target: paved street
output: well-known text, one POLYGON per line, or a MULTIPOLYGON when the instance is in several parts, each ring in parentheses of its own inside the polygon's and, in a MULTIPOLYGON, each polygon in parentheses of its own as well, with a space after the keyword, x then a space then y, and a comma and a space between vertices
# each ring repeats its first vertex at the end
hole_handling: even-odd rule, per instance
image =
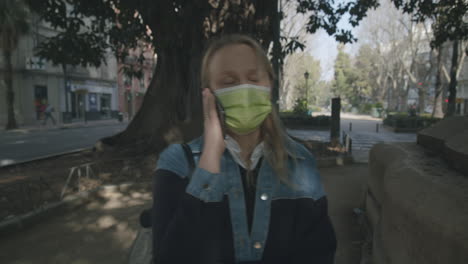
MULTIPOLYGON (((95 142, 101 138, 112 135, 121 131, 126 127, 127 123, 118 123, 115 121, 97 125, 91 123, 87 126, 75 127, 64 129, 32 130, 0 131, 0 167, 12 163, 30 160, 35 158, 86 148, 92 147, 95 142)), ((341 122, 341 131, 349 134, 352 139, 352 151, 355 161, 360 162, 368 162, 368 152, 373 145, 380 142, 416 142, 416 134, 410 133, 395 133, 385 129, 381 125, 381 120, 363 116, 343 114, 341 122), (379 124, 379 133, 376 132, 376 125, 379 124), (353 130, 349 131, 351 122, 353 130)), ((288 130, 289 133, 297 137, 310 140, 329 141, 329 131, 293 130, 288 130)))
MULTIPOLYGON (((362 116, 347 114, 342 114, 342 118, 340 124, 342 133, 343 131, 351 137, 352 141, 352 153, 353 157, 356 162, 368 162, 368 157, 369 151, 374 144, 385 142, 385 143, 396 142, 416 142, 416 133, 395 133, 382 127, 382 121, 379 119, 371 118, 367 116, 362 116), (379 123, 379 131, 376 133, 376 127, 379 123), (350 122, 351 124, 351 132, 350 129, 350 122)), ((310 140, 329 141, 330 131, 293 130, 287 130, 292 135, 301 138, 310 140)))
POLYGON ((96 141, 104 137, 115 134, 125 129, 128 123, 118 123, 117 121, 104 124, 94 125, 90 122, 87 126, 75 127, 64 129, 59 128, 46 130, 27 130, 5 131, 0 131, 0 167, 9 164, 34 159, 39 157, 51 155, 86 148, 92 147, 96 141))

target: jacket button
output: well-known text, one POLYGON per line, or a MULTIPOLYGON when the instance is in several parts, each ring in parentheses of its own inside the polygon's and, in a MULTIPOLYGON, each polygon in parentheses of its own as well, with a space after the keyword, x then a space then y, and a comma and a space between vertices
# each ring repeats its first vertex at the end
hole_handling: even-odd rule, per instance
POLYGON ((266 201, 268 199, 268 195, 265 193, 263 193, 260 198, 262 199, 260 200, 266 201))
POLYGON ((254 244, 254 248, 257 249, 261 249, 262 247, 261 243, 259 242, 255 242, 254 244))

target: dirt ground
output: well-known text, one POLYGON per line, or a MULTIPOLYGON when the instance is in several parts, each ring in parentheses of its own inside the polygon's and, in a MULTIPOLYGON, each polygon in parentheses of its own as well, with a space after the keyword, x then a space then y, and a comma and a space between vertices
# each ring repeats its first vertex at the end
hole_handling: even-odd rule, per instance
MULTIPOLYGON (((32 211, 46 204, 59 201, 63 190, 65 195, 92 189, 103 184, 111 184, 125 182, 134 182, 151 181, 151 176, 156 164, 157 156, 153 155, 143 157, 103 157, 98 153, 88 150, 81 152, 27 163, 16 166, 0 168, 0 221, 32 211), (70 180, 67 186, 67 180, 71 176, 70 180)), ((299 141, 305 144, 316 157, 330 157, 339 155, 341 150, 335 148, 331 148, 330 144, 316 141, 299 141)))
POLYGON ((90 150, 22 164, 17 166, 0 168, 0 221, 32 211, 50 203, 59 201, 63 190, 64 196, 92 189, 103 184, 111 184, 123 182, 134 182, 151 181, 151 176, 156 164, 156 155, 148 156, 143 159, 138 157, 133 159, 129 158, 122 158, 102 157, 90 150), (70 176, 70 179, 67 186, 67 180, 70 176))
MULTIPOLYGON (((141 183, 140 185, 125 192, 108 191, 100 194, 100 198, 71 213, 51 218, 15 234, 0 238, 0 263, 4 264, 60 264, 127 263, 128 252, 139 228, 138 221, 139 213, 150 205, 151 199, 149 184, 141 183)), ((359 263, 360 255, 360 245, 362 238, 356 218, 353 214, 353 208, 360 206, 363 198, 364 188, 364 182, 368 172, 367 165, 363 164, 320 169, 329 200, 329 211, 338 237, 338 250, 336 254, 336 264, 350 264, 359 263)))

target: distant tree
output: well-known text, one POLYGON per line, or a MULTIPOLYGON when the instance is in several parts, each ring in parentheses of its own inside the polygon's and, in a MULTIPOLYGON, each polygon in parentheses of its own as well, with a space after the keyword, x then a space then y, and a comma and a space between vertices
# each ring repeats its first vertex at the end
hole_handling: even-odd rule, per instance
POLYGON ((320 62, 307 53, 303 52, 299 52, 292 54, 286 58, 284 69, 284 83, 282 87, 280 95, 284 103, 283 107, 290 110, 297 98, 304 98, 311 104, 315 104, 318 97, 318 86, 321 76, 321 71, 320 62), (304 73, 308 71, 309 77, 306 84, 304 73), (309 98, 306 98, 306 94, 308 94, 309 98))
POLYGON ((14 104, 13 76, 12 53, 16 49, 20 36, 26 34, 30 28, 27 20, 29 13, 28 9, 24 2, 20 0, 2 0, 0 3, 0 47, 5 65, 4 81, 6 86, 6 99, 7 123, 5 129, 15 129, 18 127, 17 122, 15 117, 14 104))
POLYGON ((468 23, 467 19, 468 7, 468 1, 463 0, 430 1, 408 0, 392 0, 397 8, 401 9, 406 13, 410 14, 415 21, 422 22, 429 20, 434 21, 433 26, 434 37, 430 43, 434 48, 442 46, 446 41, 452 41, 452 57, 450 73, 449 94, 447 111, 446 115, 449 116, 453 115, 455 111, 455 107, 457 80, 457 73, 460 66, 460 53, 468 53, 465 42, 468 38, 468 23))
POLYGON ((360 79, 358 73, 353 65, 352 61, 351 56, 344 51, 344 46, 340 45, 338 48, 338 53, 335 61, 334 70, 335 70, 333 83, 332 86, 332 93, 336 96, 342 97, 342 105, 350 107, 350 106, 357 107, 361 103, 363 99, 367 94, 367 86, 360 79))
POLYGON ((376 52, 372 48, 369 44, 361 45, 355 58, 354 59, 354 65, 357 77, 356 84, 361 89, 361 94, 375 103, 379 102, 382 103, 384 99, 383 97, 384 95, 382 89, 379 89, 379 71, 377 66, 379 59, 376 52))

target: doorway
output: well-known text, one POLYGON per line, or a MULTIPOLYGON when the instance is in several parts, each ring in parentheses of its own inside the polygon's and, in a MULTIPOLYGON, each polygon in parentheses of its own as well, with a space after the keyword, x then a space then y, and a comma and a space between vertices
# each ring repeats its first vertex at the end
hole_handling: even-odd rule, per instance
POLYGON ((105 118, 104 119, 112 117, 111 116, 111 95, 109 94, 101 94, 100 97, 100 108, 101 118, 105 118))
POLYGON ((36 120, 42 120, 44 116, 44 111, 47 106, 48 100, 48 96, 47 87, 45 86, 36 85, 35 87, 34 85, 34 100, 36 115, 36 120))
POLYGON ((85 109, 85 93, 76 91, 78 92, 72 92, 71 95, 71 111, 72 119, 84 119, 85 109))

